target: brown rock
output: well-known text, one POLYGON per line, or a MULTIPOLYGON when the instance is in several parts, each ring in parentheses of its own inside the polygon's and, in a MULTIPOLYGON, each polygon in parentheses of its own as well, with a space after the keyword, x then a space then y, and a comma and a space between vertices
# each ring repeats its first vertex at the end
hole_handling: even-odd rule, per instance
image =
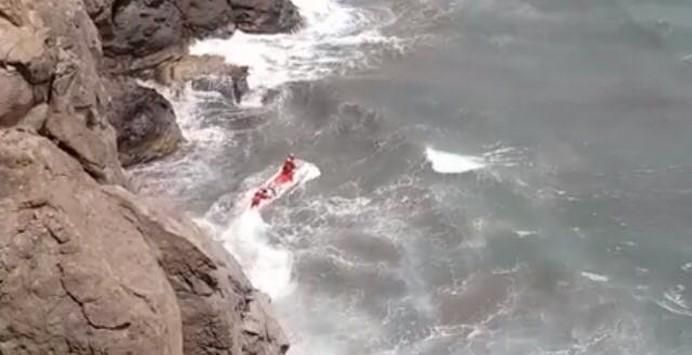
POLYGON ((107 126, 96 133, 87 127, 87 122, 81 122, 79 118, 64 114, 53 113, 49 116, 41 133, 57 142, 62 149, 79 161, 87 172, 98 181, 105 182, 125 181, 127 180, 117 160, 116 149, 110 142, 115 140, 115 132, 111 126, 107 126))
POLYGON ((289 32, 294 30, 302 24, 302 20, 298 11, 294 4, 290 1, 286 0, 230 0, 229 2, 234 11, 234 21, 239 29, 245 32, 254 33, 272 33, 289 32))
POLYGON ((0 321, 0 354, 163 354, 182 355, 180 313, 172 288, 151 252, 139 227, 120 212, 118 206, 110 204, 99 186, 85 174, 79 164, 44 138, 13 130, 0 131, 0 173, 3 183, 0 187, 0 321))
POLYGON ((33 106, 33 90, 30 84, 25 81, 21 74, 13 70, 0 69, 0 127, 14 126, 33 106))
POLYGON ((166 272, 177 295, 183 321, 184 349, 185 355, 228 354, 285 354, 289 347, 286 338, 278 324, 272 317, 268 298, 254 290, 237 262, 206 236, 186 218, 182 217, 162 204, 152 200, 141 200, 120 188, 106 188, 111 197, 126 210, 126 214, 134 216, 159 258, 160 265, 166 272))

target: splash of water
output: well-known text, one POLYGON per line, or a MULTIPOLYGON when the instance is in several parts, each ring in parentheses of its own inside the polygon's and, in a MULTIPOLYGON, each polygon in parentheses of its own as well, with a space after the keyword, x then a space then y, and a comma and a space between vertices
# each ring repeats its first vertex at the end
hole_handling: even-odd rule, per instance
POLYGON ((237 258, 256 287, 275 299, 291 293, 295 286, 291 278, 291 273, 293 265, 293 256, 289 251, 271 244, 268 237, 269 226, 262 218, 258 211, 249 209, 231 221, 220 237, 223 242, 224 247, 228 250, 237 258))
POLYGON ((484 160, 480 157, 456 154, 435 149, 428 147, 425 152, 427 160, 431 163, 433 170, 438 173, 445 174, 459 174, 482 169, 486 167, 484 160))

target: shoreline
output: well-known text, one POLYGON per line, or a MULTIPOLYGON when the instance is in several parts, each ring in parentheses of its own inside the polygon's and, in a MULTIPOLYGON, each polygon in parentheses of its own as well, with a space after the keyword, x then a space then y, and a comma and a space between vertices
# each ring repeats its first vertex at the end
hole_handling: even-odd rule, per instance
POLYGON ((0 10, 0 62, 0 86, 11 90, 0 90, 0 171, 3 183, 0 187, 0 258, 4 266, 0 272, 0 318, 10 320, 0 328, 0 353, 86 353, 198 354, 221 351, 236 354, 285 354, 291 346, 273 315, 270 298, 252 286, 239 264, 186 216, 170 208, 163 200, 138 196, 125 168, 156 160, 175 152, 184 141, 170 102, 154 90, 138 85, 136 79, 153 79, 171 88, 190 82, 203 90, 218 91, 236 105, 247 90, 247 68, 226 64, 220 56, 189 56, 187 47, 192 39, 231 35, 237 29, 253 33, 290 32, 302 23, 296 7, 287 0, 263 0, 251 7, 231 8, 228 4, 203 2, 185 6, 172 2, 157 6, 134 2, 96 1, 20 0, 0 10), (208 76, 227 77, 225 85, 212 86, 208 76))

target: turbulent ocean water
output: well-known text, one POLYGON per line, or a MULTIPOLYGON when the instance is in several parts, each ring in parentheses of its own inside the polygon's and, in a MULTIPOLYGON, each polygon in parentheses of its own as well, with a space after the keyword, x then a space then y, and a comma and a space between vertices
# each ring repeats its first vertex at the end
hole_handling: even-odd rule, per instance
POLYGON ((223 54, 230 63, 251 65, 251 92, 241 108, 235 108, 218 95, 187 90, 173 101, 188 144, 173 157, 135 170, 145 192, 167 194, 193 215, 241 261, 255 285, 272 296, 279 320, 292 340, 291 355, 392 354, 532 354, 675 355, 692 354, 692 2, 676 0, 294 0, 308 21, 304 29, 292 35, 236 35, 230 39, 205 40, 190 47, 193 53, 223 54), (260 213, 243 213, 239 200, 278 168, 288 151, 318 166, 322 174, 260 213))

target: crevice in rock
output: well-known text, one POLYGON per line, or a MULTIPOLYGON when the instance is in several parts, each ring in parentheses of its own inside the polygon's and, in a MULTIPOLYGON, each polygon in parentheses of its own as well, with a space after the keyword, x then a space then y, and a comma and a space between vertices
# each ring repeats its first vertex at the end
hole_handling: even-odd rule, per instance
POLYGON ((107 176, 105 174, 101 169, 97 169, 92 166, 97 164, 87 159, 69 144, 52 135, 44 126, 39 132, 41 135, 50 139, 63 151, 78 161, 86 173, 97 181, 101 182, 107 180, 107 176))
POLYGON ((73 293, 69 290, 65 283, 64 278, 64 270, 59 263, 57 266, 61 276, 60 279, 60 283, 62 288, 70 299, 78 305, 84 318, 91 327, 95 329, 103 330, 118 331, 127 329, 131 326, 131 322, 124 322, 120 324, 114 326, 110 326, 100 325, 92 321, 89 317, 86 311, 85 307, 87 303, 83 302, 73 293))
POLYGON ((139 293, 133 289, 123 284, 119 284, 123 290, 137 298, 141 299, 147 306, 152 313, 154 314, 158 314, 157 310, 156 309, 149 298, 146 295, 139 293))

